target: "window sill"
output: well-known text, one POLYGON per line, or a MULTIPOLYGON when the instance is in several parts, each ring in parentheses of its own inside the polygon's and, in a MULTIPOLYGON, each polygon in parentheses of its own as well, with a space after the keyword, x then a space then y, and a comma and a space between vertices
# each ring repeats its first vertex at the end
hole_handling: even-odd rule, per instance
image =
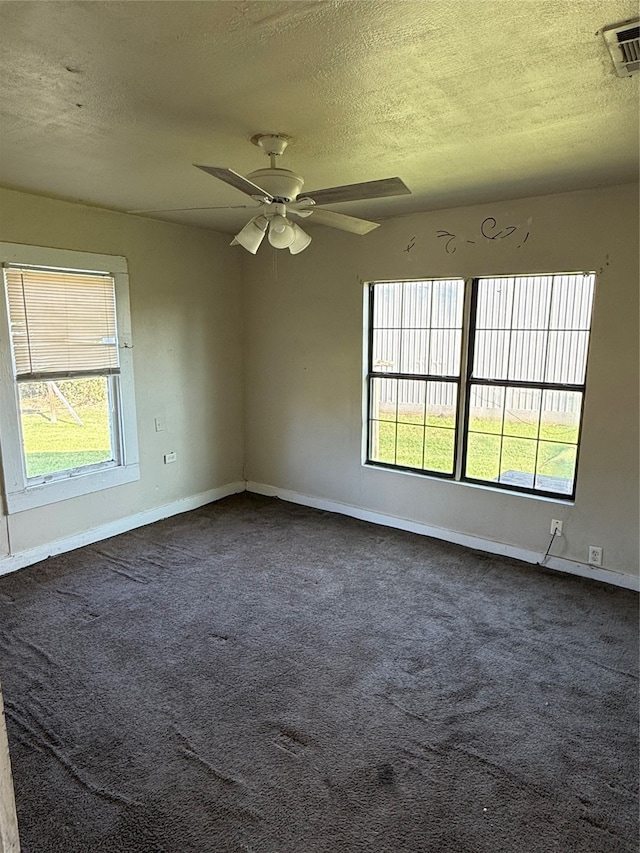
POLYGON ((21 490, 7 493, 6 498, 6 508, 8 514, 17 513, 117 486, 136 481, 140 479, 139 463, 133 463, 126 466, 120 466, 106 469, 101 471, 78 475, 61 480, 31 486, 21 490))
POLYGON ((433 482, 445 483, 449 485, 487 492, 512 498, 521 498, 558 505, 571 506, 575 505, 575 499, 548 496, 513 490, 476 482, 471 482, 464 480, 456 480, 451 477, 441 477, 431 473, 381 466, 374 463, 363 461, 361 465, 365 468, 397 475, 403 475, 433 482))

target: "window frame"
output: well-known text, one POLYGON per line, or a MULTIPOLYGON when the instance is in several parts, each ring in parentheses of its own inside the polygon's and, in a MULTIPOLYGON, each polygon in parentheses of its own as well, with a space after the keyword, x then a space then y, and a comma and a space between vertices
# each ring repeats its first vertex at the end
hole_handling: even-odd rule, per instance
POLYGON ((419 476, 446 480, 474 487, 493 489, 540 499, 569 503, 575 502, 577 489, 592 328, 598 275, 593 271, 554 272, 539 273, 516 273, 467 277, 455 276, 388 279, 365 282, 365 295, 367 332, 365 336, 364 383, 364 415, 363 466, 412 474, 419 476), (473 373, 477 325, 478 288, 481 280, 502 278, 553 277, 565 275, 581 276, 593 276, 593 295, 589 317, 589 330, 583 383, 561 383, 503 379, 497 380, 474 378, 473 373), (556 492, 538 488, 530 487, 496 481, 483 480, 466 475, 466 468, 472 388, 476 386, 514 388, 564 391, 581 394, 573 485, 571 493, 556 492), (375 286, 381 284, 430 281, 453 281, 464 281, 464 294, 459 377, 447 377, 380 372, 373 369, 375 286), (453 474, 378 461, 371 458, 372 406, 372 391, 374 380, 378 378, 436 380, 457 383, 457 403, 455 423, 453 474))
MULTIPOLYGON (((116 460, 92 466, 85 466, 40 478, 27 478, 22 437, 18 381, 15 374, 7 296, 3 275, 0 303, 0 448, 4 485, 4 500, 7 514, 23 511, 135 481, 140 478, 131 333, 128 266, 125 257, 11 243, 0 242, 0 263, 54 269, 63 271, 108 274, 114 278, 117 332, 121 373, 106 377, 114 403, 111 426, 116 460)), ((82 378, 79 372, 74 378, 82 378)))
POLYGON ((375 379, 388 379, 420 381, 425 383, 432 382, 454 384, 456 388, 456 413, 459 411, 464 388, 463 380, 465 363, 463 359, 466 345, 465 325, 467 294, 466 281, 459 276, 437 279, 429 278, 389 280, 369 282, 367 310, 368 322, 368 337, 366 363, 366 411, 365 464, 390 470, 397 470, 427 476, 433 476, 441 479, 456 480, 460 453, 458 437, 458 414, 454 429, 454 447, 451 473, 415 468, 410 466, 379 461, 371 459, 371 411, 372 401, 371 390, 375 379), (463 283, 463 299, 459 370, 458 375, 414 374, 400 372, 374 371, 373 366, 374 334, 374 307, 373 289, 377 284, 403 283, 408 281, 418 282, 455 281, 463 283))

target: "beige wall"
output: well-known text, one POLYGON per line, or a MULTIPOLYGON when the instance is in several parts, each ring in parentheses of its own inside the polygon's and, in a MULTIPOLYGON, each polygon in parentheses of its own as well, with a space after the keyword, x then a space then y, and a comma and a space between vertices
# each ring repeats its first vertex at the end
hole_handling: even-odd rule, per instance
POLYGON ((141 477, 140 481, 0 519, 0 557, 8 552, 9 535, 12 554, 72 536, 123 518, 242 480, 242 419, 241 280, 238 254, 228 248, 229 238, 214 232, 179 226, 0 189, 0 240, 124 256, 128 259, 141 477), (164 466, 163 454, 174 449, 177 453, 177 463, 164 466), (154 417, 164 418, 165 431, 155 432, 154 417))
POLYGON ((588 545, 603 546, 605 567, 638 576, 638 195, 634 185, 414 215, 385 222, 382 228, 362 238, 325 228, 314 228, 311 247, 296 257, 264 245, 256 257, 229 249, 227 236, 9 191, 0 191, 1 240, 124 255, 129 262, 141 481, 0 520, 0 554, 17 553, 238 481, 250 481, 532 551, 545 551, 551 517, 565 520, 565 536, 553 544, 556 555, 584 564, 588 545), (577 497, 574 506, 429 478, 362 467, 363 282, 370 279, 577 270, 596 269, 598 278, 577 497), (505 240, 484 240, 477 231, 485 216, 495 216, 501 226, 516 225, 521 229, 505 240), (442 228, 459 235, 450 255, 436 232, 442 228), (161 457, 170 450, 178 452, 177 464, 165 466, 161 457), (165 432, 155 433, 154 417, 165 419, 165 432), (242 397, 244 383, 244 449, 242 397), (523 245, 524 228, 531 234, 523 245))
POLYGON ((538 552, 546 550, 552 517, 565 521, 565 536, 554 543, 554 554, 586 564, 588 544, 604 548, 604 567, 636 576, 638 571, 638 189, 635 185, 440 211, 396 218, 363 238, 323 228, 314 229, 312 246, 299 256, 261 249, 257 257, 242 255, 245 299, 245 370, 246 480, 538 552), (571 505, 430 478, 362 467, 361 462, 362 421, 363 281, 377 279, 464 276, 596 269, 598 274, 576 503, 571 505), (489 241, 478 233, 482 220, 493 215, 501 227, 519 226, 511 237, 489 241), (449 253, 435 233, 442 228, 458 236, 449 253))

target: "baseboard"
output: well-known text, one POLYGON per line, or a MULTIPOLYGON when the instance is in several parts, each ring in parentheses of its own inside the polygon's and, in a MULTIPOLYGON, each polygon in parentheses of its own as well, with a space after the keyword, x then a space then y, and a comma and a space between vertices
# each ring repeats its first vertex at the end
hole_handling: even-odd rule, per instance
MULTIPOLYGON (((540 553, 478 537, 342 503, 260 483, 238 481, 133 515, 89 530, 81 533, 0 558, 0 575, 9 573, 57 555, 199 507, 246 490, 261 495, 277 497, 286 501, 353 517, 358 519, 439 539, 471 548, 536 564, 540 562, 540 553)), ((604 569, 593 568, 585 564, 557 557, 549 557, 545 563, 547 568, 596 580, 635 591, 640 591, 640 578, 604 569)))
MULTIPOLYGON (((510 557, 530 563, 538 564, 542 557, 541 553, 443 528, 435 527, 423 523, 381 513, 327 499, 306 495, 285 489, 249 481, 246 484, 246 490, 260 495, 277 497, 286 501, 349 516, 358 519, 439 539, 489 553, 510 557)), ((597 569, 581 563, 558 557, 548 557, 544 565, 547 568, 588 578, 635 591, 640 591, 640 578, 606 569, 597 569)))
POLYGON ((15 571, 58 554, 70 551, 75 549, 163 519, 195 509, 233 494, 245 491, 245 481, 238 481, 157 507, 93 528, 85 532, 68 537, 0 558, 0 575, 15 571))

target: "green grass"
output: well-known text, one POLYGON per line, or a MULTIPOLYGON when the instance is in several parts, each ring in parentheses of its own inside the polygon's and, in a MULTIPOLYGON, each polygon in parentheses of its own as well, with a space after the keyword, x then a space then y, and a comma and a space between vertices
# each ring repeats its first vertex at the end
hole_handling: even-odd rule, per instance
POLYGON ((57 422, 51 422, 49 413, 22 413, 22 426, 28 478, 108 461, 112 458, 108 414, 104 405, 84 406, 76 410, 83 423, 79 426, 68 412, 58 412, 57 422))
MULTIPOLYGON (((112 458, 108 416, 105 404, 97 404, 77 409, 84 424, 78 426, 67 411, 58 412, 58 422, 51 422, 48 412, 22 414, 22 422, 28 478, 108 461, 112 458)), ((398 426, 391 420, 379 420, 378 425, 378 450, 372 449, 374 460, 416 469, 452 474, 455 437, 453 416, 428 416, 425 430, 421 416, 405 412, 398 426)), ((497 419, 473 417, 471 421, 467 458, 467 476, 486 481, 497 481, 502 470, 534 474, 536 465, 536 426, 515 418, 509 419, 505 424, 505 436, 500 439, 501 422, 497 419)), ((575 472, 577 428, 561 423, 545 423, 541 429, 537 453, 537 473, 572 481, 575 472)))
MULTIPOLYGON (((498 481, 501 472, 513 471, 531 475, 535 474, 572 481, 575 473, 577 428, 563 423, 546 422, 540 429, 540 441, 536 443, 537 424, 528 424, 517 418, 508 419, 505 423, 505 436, 499 436, 502 425, 500 420, 474 417, 471 421, 471 429, 468 442, 466 475, 479 480, 498 481)), ((454 418, 450 416, 430 416, 424 430, 420 416, 404 413, 397 425, 392 420, 380 420, 377 425, 378 435, 377 454, 372 446, 372 457, 377 461, 423 470, 445 473, 453 473, 454 439, 454 418)))

